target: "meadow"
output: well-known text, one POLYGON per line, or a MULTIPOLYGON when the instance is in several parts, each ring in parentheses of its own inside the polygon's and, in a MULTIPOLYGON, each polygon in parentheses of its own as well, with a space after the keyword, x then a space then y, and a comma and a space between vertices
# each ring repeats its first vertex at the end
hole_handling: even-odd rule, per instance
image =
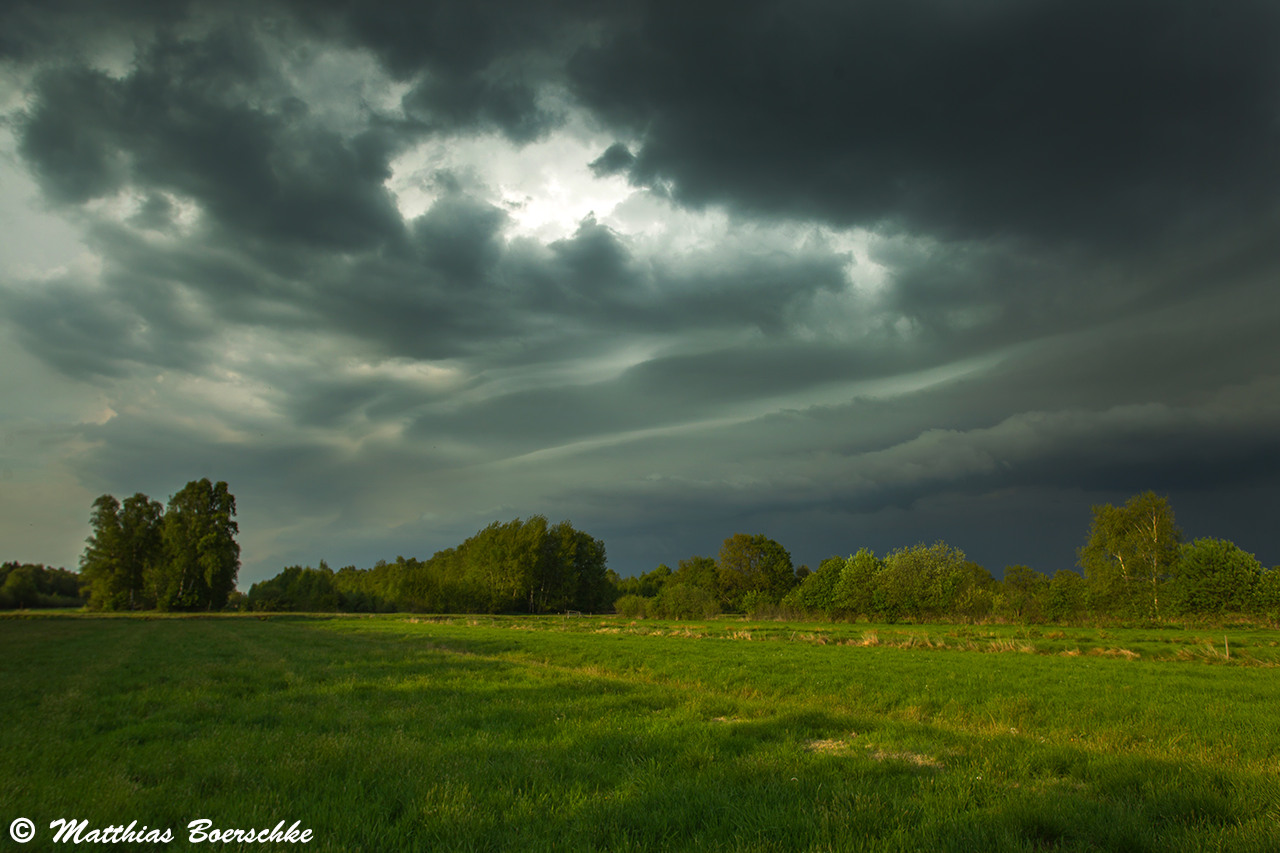
MULTIPOLYGON (((666 623, 595 617, 112 617, 20 615, 0 619, 0 848, 17 816, 33 820, 37 837, 20 849, 56 849, 48 824, 62 817, 86 820, 90 829, 131 823, 174 830, 172 844, 114 845, 119 849, 187 849, 187 824, 203 817, 216 829, 299 825, 312 830, 311 850, 1188 850, 1275 851, 1280 842, 1280 632, 1245 628, 1130 629, 755 623, 734 618, 666 623)), ((303 845, 230 843, 220 849, 294 848, 303 845)))

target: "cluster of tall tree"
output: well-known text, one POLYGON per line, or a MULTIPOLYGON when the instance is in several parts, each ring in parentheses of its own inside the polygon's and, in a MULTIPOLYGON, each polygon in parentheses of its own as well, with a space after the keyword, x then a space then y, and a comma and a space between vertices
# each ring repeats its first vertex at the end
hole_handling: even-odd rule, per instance
POLYGON ((108 610, 220 610, 234 591, 240 564, 235 499, 225 482, 193 481, 171 497, 167 508, 140 492, 121 502, 108 493, 95 500, 91 520, 92 531, 80 563, 81 584, 87 593, 89 608, 108 610))
POLYGON ((403 611, 449 613, 482 612, 603 612, 611 607, 615 593, 607 573, 605 544, 563 521, 553 525, 542 515, 490 525, 454 548, 441 551, 424 561, 399 556, 393 564, 381 561, 370 570, 347 567, 335 572, 322 562, 319 568, 291 566, 275 577, 251 586, 247 603, 255 610, 319 611, 403 611))
POLYGON ((83 606, 85 601, 80 592, 80 575, 62 568, 47 567, 42 564, 24 564, 16 562, 0 563, 0 610, 7 609, 75 607, 83 606))

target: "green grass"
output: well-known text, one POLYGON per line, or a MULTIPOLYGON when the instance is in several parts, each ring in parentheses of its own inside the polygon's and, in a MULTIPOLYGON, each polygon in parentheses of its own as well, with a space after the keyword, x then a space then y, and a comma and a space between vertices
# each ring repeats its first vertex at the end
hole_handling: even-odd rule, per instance
POLYGON ((1275 632, 1229 628, 1231 659, 1207 630, 811 625, 714 620, 691 624, 548 618, 50 618, 0 618, 0 849, 15 816, 32 818, 40 835, 23 849, 48 849, 50 820, 76 817, 97 827, 130 822, 174 829, 173 849, 186 849, 186 824, 203 816, 223 828, 252 828, 299 820, 315 834, 309 850, 1280 850, 1280 675, 1275 632))

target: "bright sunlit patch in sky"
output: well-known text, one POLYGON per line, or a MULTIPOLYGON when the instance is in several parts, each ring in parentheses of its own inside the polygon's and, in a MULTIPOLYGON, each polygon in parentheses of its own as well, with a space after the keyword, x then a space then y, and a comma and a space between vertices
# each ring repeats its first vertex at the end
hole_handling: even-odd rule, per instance
POLYGON ((584 218, 593 214, 602 221, 636 191, 622 176, 596 177, 589 166, 612 141, 573 127, 553 133, 540 141, 521 146, 499 136, 488 136, 429 140, 394 159, 388 184, 402 216, 408 220, 424 214, 442 194, 441 180, 446 175, 471 192, 504 209, 510 218, 509 237, 532 237, 546 244, 572 235, 584 218))
POLYGON ((404 358, 392 358, 378 361, 353 363, 346 366, 345 375, 354 378, 383 378, 431 389, 443 389, 460 384, 463 375, 456 366, 435 364, 404 358))

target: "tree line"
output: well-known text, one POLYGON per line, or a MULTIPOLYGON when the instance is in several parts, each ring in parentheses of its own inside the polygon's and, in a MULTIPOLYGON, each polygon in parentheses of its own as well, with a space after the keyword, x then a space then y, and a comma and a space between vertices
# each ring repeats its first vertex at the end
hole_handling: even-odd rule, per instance
POLYGON ((42 564, 24 564, 13 561, 0 564, 0 610, 11 609, 80 607, 87 603, 80 590, 80 574, 61 568, 46 567, 42 564))
POLYGON ((1060 623, 1109 618, 1152 620, 1178 617, 1235 614, 1280 618, 1280 566, 1266 571, 1255 557, 1228 541, 1206 537, 1185 543, 1167 499, 1148 491, 1130 499, 1124 506, 1095 505, 1088 539, 1076 554, 1082 574, 1065 568, 1049 576, 1024 565, 1007 566, 1000 580, 945 542, 899 548, 879 557, 866 547, 851 556, 825 558, 815 572, 802 565, 792 574, 790 557, 782 546, 762 536, 736 535, 725 540, 717 560, 699 555, 680 561, 675 571, 666 565, 617 583, 616 612, 632 617, 701 618, 725 612, 831 619, 866 619, 874 621, 1002 621, 1060 623))
POLYGON ((439 551, 427 560, 399 557, 392 563, 381 561, 369 570, 349 566, 333 572, 322 560, 319 568, 292 566, 270 579, 251 586, 246 604, 252 610, 377 612, 394 610, 442 613, 541 613, 566 611, 603 612, 611 608, 615 595, 606 567, 605 543, 573 527, 567 520, 551 525, 545 516, 537 515, 527 519, 493 523, 454 548, 439 551))
POLYGON ((849 556, 826 558, 815 571, 794 566, 788 550, 767 536, 738 533, 725 539, 716 557, 695 556, 625 579, 606 568, 604 544, 564 522, 551 526, 543 516, 490 525, 458 547, 442 551, 425 561, 401 558, 366 569, 292 566, 251 588, 245 605, 256 610, 474 612, 616 612, 627 617, 702 618, 724 613, 805 618, 886 621, 955 621, 1076 622, 1095 619, 1154 619, 1243 613, 1274 618, 1280 613, 1280 569, 1264 570, 1255 558, 1226 540, 1206 539, 1184 543, 1167 500, 1147 491, 1122 506, 1096 505, 1088 539, 1077 553, 1080 571, 1060 570, 1051 577, 1024 565, 1006 566, 1001 580, 945 541, 899 548, 878 556, 866 547, 849 556))
POLYGON ((89 536, 78 574, 36 565, 4 564, 0 569, 0 608, 78 606, 109 610, 219 610, 478 613, 614 612, 630 617, 703 618, 721 613, 878 621, 961 621, 1074 622, 1096 619, 1156 620, 1189 616, 1254 615, 1280 620, 1280 567, 1265 570, 1255 557, 1226 540, 1205 538, 1185 543, 1167 499, 1146 491, 1121 506, 1095 505, 1087 541, 1077 552, 1079 572, 1063 569, 1050 576, 1023 565, 1007 566, 1000 580, 945 541, 899 548, 880 556, 867 549, 823 560, 816 571, 794 565, 787 549, 763 535, 736 534, 724 540, 717 557, 695 556, 625 579, 607 568, 604 543, 564 521, 552 525, 544 515, 491 524, 462 543, 423 560, 400 557, 367 569, 290 566, 242 594, 234 589, 239 567, 235 500, 225 482, 190 481, 165 507, 140 492, 122 502, 107 494, 94 501, 89 536))

